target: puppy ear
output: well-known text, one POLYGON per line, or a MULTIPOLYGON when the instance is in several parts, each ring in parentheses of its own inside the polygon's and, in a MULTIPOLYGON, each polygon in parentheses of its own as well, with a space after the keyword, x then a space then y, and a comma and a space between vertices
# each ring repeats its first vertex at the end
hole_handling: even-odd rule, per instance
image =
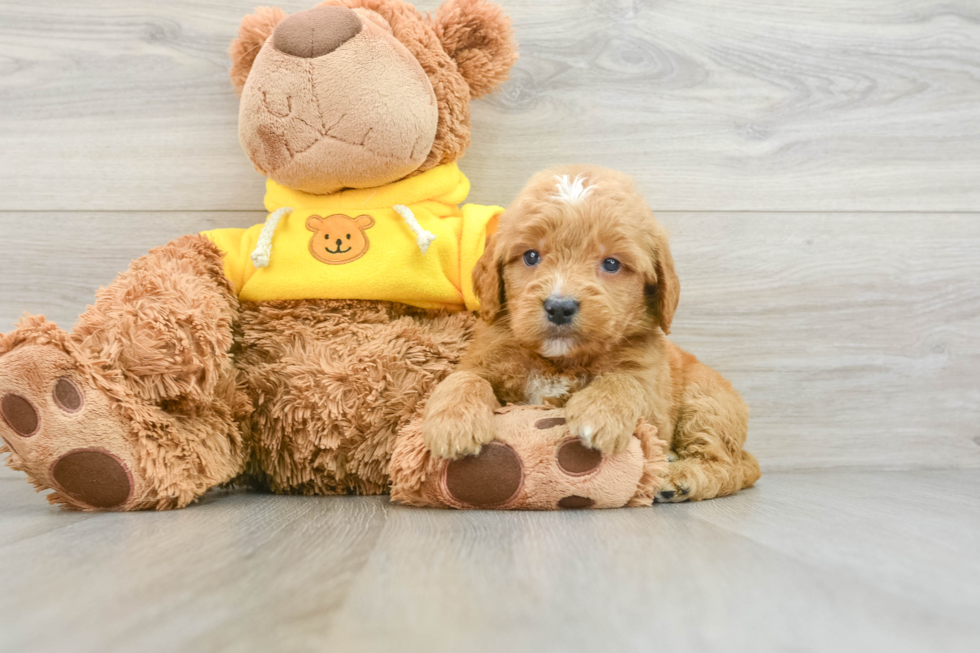
POLYGON ((517 45, 514 38, 510 19, 500 7, 485 0, 447 0, 436 11, 432 19, 435 31, 444 49, 455 62, 459 71, 469 86, 471 98, 478 98, 491 92, 506 80, 512 67, 518 58, 517 45))
POLYGON ((666 235, 661 235, 656 240, 654 262, 655 279, 648 279, 646 291, 655 318, 664 333, 668 335, 675 311, 679 302, 680 282, 675 270, 674 261, 668 243, 666 235))
POLYGON ((279 7, 259 7, 252 13, 243 18, 239 28, 238 37, 233 40, 229 48, 229 53, 232 63, 230 74, 231 81, 236 93, 240 98, 247 78, 255 58, 267 39, 272 33, 276 25, 287 16, 279 7))
POLYGON ((322 218, 317 215, 312 215, 307 218, 306 225, 307 229, 314 232, 318 231, 322 224, 322 218))
POLYGON ((499 258, 496 253, 496 235, 494 234, 487 239, 486 249, 474 268, 473 273, 474 291, 480 302, 480 318, 492 323, 500 311, 504 301, 504 289, 499 258))
POLYGON ((375 225, 375 220, 369 215, 364 214, 358 216, 355 220, 355 224, 359 229, 364 230, 369 229, 375 225))

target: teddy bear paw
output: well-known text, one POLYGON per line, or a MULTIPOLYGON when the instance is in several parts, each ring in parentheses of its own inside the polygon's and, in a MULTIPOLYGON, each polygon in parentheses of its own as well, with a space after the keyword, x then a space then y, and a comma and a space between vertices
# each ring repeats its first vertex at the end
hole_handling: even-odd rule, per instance
POLYGON ((542 411, 533 407, 513 407, 499 410, 496 423, 499 439, 484 445, 479 454, 449 461, 444 470, 443 487, 450 504, 459 507, 490 509, 578 509, 618 507, 626 504, 634 494, 642 472, 643 457, 639 440, 635 440, 625 452, 609 456, 587 446, 571 432, 561 410, 542 411))
POLYGON ((576 481, 588 483, 587 477, 600 469, 602 455, 597 451, 586 447, 576 438, 567 438, 558 445, 553 461, 541 463, 538 456, 530 455, 537 468, 527 469, 521 453, 506 443, 495 441, 485 445, 478 454, 450 461, 445 468, 444 484, 447 494, 459 504, 474 508, 496 508, 525 507, 571 509, 591 508, 597 504, 589 495, 589 487, 576 488, 576 481), (561 486, 559 479, 567 479, 568 491, 549 498, 521 496, 523 486, 529 474, 535 487, 561 486))
POLYGON ((114 410, 111 399, 88 379, 71 356, 59 347, 46 344, 28 344, 16 348, 0 358, 0 435, 11 453, 8 464, 15 469, 24 471, 38 489, 55 489, 48 501, 81 510, 124 510, 132 503, 141 485, 138 473, 138 463, 125 420, 114 410))

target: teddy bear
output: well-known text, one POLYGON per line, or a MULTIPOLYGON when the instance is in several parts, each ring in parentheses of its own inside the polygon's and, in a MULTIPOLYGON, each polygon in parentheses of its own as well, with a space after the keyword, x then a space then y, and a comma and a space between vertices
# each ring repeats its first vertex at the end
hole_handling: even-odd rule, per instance
POLYGON ((437 384, 452 371, 473 335, 477 299, 471 275, 503 208, 464 204, 470 185, 456 163, 470 143, 469 102, 491 92, 505 80, 518 55, 509 20, 499 7, 483 0, 447 0, 430 16, 401 0, 332 0, 288 16, 277 8, 260 8, 244 19, 230 49, 232 83, 240 98, 239 135, 244 152, 266 180, 266 221, 253 227, 189 234, 150 251, 103 289, 69 333, 40 317, 28 316, 0 340, 0 431, 10 466, 23 472, 51 503, 78 510, 176 509, 187 506, 212 488, 231 484, 286 494, 390 494, 404 504, 461 508, 595 508, 650 504, 663 475, 663 444, 652 427, 640 424, 629 450, 605 459, 569 436, 559 409, 503 407, 498 415, 499 437, 475 456, 451 461, 432 456, 420 435, 425 402, 437 384))
POLYGON ((396 434, 418 413, 434 386, 449 373, 471 337, 476 302, 470 273, 502 208, 464 205, 470 184, 457 165, 470 141, 470 103, 501 85, 518 56, 510 21, 499 7, 484 0, 448 0, 429 16, 400 0, 332 0, 291 15, 267 6, 244 18, 230 49, 232 83, 240 98, 239 139, 248 158, 266 179, 268 219, 261 225, 184 236, 150 251, 103 289, 69 333, 40 317, 26 317, 0 339, 0 430, 9 466, 21 471, 53 503, 80 510, 172 509, 186 506, 211 488, 230 483, 291 494, 376 494, 389 491, 388 466, 396 434))

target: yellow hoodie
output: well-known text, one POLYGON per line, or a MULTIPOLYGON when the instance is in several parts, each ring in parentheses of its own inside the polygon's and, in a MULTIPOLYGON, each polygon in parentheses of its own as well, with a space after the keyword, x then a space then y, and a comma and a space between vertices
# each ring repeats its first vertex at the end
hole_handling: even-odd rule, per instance
POLYGON ((377 188, 348 190, 324 196, 288 189, 268 179, 265 206, 271 214, 266 224, 244 229, 220 229, 203 233, 225 253, 225 271, 243 301, 318 299, 354 299, 395 301, 419 307, 478 310, 479 304, 472 287, 472 270, 484 250, 487 236, 495 230, 501 206, 459 205, 469 193, 469 181, 453 162, 401 181, 377 188))

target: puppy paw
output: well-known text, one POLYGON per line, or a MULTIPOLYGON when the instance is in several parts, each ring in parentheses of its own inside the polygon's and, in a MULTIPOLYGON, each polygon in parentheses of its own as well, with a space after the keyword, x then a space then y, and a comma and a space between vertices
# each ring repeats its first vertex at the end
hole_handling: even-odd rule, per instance
POLYGON ((440 458, 455 459, 478 454, 482 446, 494 439, 494 412, 499 406, 491 386, 486 380, 471 372, 459 371, 452 373, 436 387, 426 407, 422 429, 424 441, 431 453, 440 458))
POLYGON ((664 485, 655 496, 654 501, 660 503, 674 503, 690 501, 690 489, 683 486, 679 487, 668 481, 664 485))
POLYGON ((492 410, 488 410, 484 407, 472 407, 460 404, 444 406, 427 411, 423 426, 423 436, 426 445, 433 455, 442 458, 455 459, 478 454, 482 446, 494 439, 493 419, 494 415, 492 410))
POLYGON ((669 458, 668 472, 666 480, 655 496, 655 503, 676 503, 689 501, 695 498, 692 494, 694 479, 687 468, 688 464, 671 451, 674 459, 669 458))
POLYGON ((581 438, 585 445, 607 455, 620 453, 627 448, 637 426, 637 419, 632 410, 619 410, 615 402, 609 400, 600 394, 591 392, 587 389, 573 395, 566 405, 565 412, 569 428, 572 434, 581 438))

